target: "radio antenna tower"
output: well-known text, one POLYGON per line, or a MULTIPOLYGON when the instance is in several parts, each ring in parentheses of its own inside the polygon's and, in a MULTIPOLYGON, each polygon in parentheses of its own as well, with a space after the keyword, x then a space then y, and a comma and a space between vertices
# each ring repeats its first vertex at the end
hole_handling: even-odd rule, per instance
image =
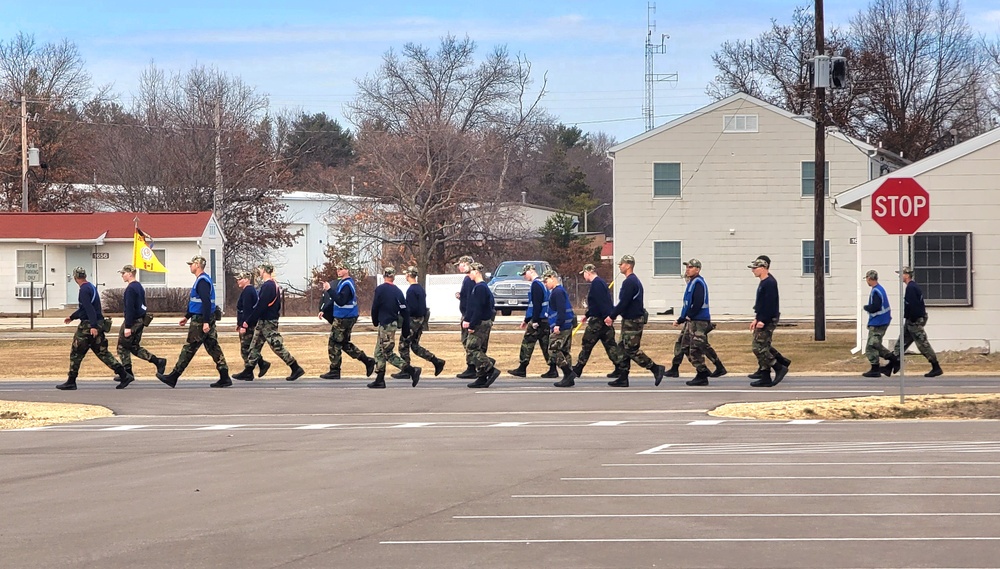
POLYGON ((647 6, 647 36, 645 46, 645 96, 643 108, 643 114, 645 122, 645 131, 654 129, 654 86, 656 82, 665 81, 676 82, 678 77, 677 73, 661 74, 654 73, 654 56, 658 54, 666 54, 665 40, 670 38, 668 34, 661 34, 659 45, 653 43, 656 26, 653 16, 656 9, 655 3, 649 2, 647 6))

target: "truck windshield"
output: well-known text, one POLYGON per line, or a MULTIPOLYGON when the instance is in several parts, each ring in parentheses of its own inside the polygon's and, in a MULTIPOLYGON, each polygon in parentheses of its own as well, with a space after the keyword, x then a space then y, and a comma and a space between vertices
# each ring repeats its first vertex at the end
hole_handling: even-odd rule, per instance
POLYGON ((501 277, 506 277, 517 276, 517 274, 523 266, 523 263, 501 263, 497 268, 496 272, 493 276, 494 278, 501 277))

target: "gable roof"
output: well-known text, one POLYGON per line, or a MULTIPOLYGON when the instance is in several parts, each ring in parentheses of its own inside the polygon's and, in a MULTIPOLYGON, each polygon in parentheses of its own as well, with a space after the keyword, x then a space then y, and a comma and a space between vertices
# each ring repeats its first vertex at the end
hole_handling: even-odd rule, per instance
MULTIPOLYGON (((608 154, 612 156, 617 152, 648 139, 668 130, 709 113, 713 112, 734 102, 739 101, 764 109, 791 120, 795 121, 811 129, 815 129, 815 121, 810 117, 795 114, 745 93, 740 92, 701 108, 623 142, 609 149, 608 154)), ((829 131, 829 135, 851 143, 860 148, 869 152, 873 152, 877 150, 874 146, 847 136, 838 131, 829 131)))
POLYGON ((947 164, 1000 141, 1000 128, 996 128, 983 134, 894 171, 889 175, 874 179, 836 195, 833 199, 835 207, 846 207, 854 203, 871 196, 882 184, 886 179, 895 178, 913 178, 947 164))
POLYGON ((92 241, 104 235, 104 240, 132 240, 137 217, 139 228, 156 239, 196 239, 202 237, 213 215, 210 211, 197 212, 166 212, 146 213, 124 212, 60 212, 52 213, 30 212, 0 212, 0 240, 55 240, 60 241, 83 240, 92 241))

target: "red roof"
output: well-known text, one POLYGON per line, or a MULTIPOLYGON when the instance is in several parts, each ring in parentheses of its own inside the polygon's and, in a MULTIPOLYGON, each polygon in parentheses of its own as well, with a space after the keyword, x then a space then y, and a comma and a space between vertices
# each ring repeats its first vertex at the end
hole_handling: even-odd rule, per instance
POLYGON ((603 246, 601 252, 601 258, 613 258, 614 253, 613 250, 613 241, 606 241, 603 246))
POLYGON ((210 211, 198 212, 168 212, 146 213, 124 212, 65 212, 61 213, 11 212, 0 213, 0 239, 27 239, 72 240, 95 239, 107 230, 106 239, 133 239, 135 223, 134 219, 138 218, 138 225, 141 230, 154 238, 198 238, 203 235, 212 215, 210 211))

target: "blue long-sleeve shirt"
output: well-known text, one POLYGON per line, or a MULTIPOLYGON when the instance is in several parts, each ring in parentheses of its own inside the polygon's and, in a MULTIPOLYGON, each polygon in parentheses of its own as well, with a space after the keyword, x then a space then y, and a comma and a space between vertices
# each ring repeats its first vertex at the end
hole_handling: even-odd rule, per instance
POLYGON ((144 287, 137 281, 133 281, 124 289, 124 325, 128 328, 133 327, 136 322, 144 317, 146 313, 145 298, 144 287))
POLYGON ((778 286, 775 278, 769 274, 766 278, 762 279, 758 286, 754 308, 755 312, 755 320, 768 324, 779 317, 780 312, 778 286))
POLYGON ((909 321, 913 321, 926 316, 927 314, 922 290, 916 282, 912 280, 906 285, 904 299, 904 318, 909 321))
POLYGON ((459 305, 460 313, 464 316, 468 308, 469 301, 472 291, 476 284, 475 280, 468 276, 466 276, 462 283, 459 295, 459 305))
POLYGON ((258 294, 258 298, 248 318, 247 323, 248 327, 256 326, 257 322, 261 320, 279 320, 281 304, 280 294, 277 285, 274 280, 267 280, 262 283, 258 294))
POLYGON ((602 320, 611 314, 614 307, 611 294, 605 281, 599 277, 595 277, 591 282, 587 300, 588 305, 585 316, 589 318, 598 318, 602 320))
POLYGON ((392 283, 384 283, 375 288, 371 311, 372 323, 376 326, 386 326, 398 322, 402 316, 402 331, 405 336, 410 334, 410 315, 402 291, 392 283))
POLYGON ((494 304, 494 296, 484 281, 480 283, 476 283, 471 292, 467 309, 465 313, 464 320, 469 323, 469 329, 475 330, 481 322, 488 320, 492 320, 495 315, 494 304))
POLYGON ((637 276, 633 273, 628 276, 623 280, 621 288, 619 292, 619 300, 617 304, 610 313, 610 317, 614 319, 620 316, 624 319, 634 319, 642 317, 644 312, 643 293, 643 288, 637 276))
POLYGON ((237 302, 237 325, 241 326, 248 321, 250 313, 257 301, 258 297, 257 291, 252 285, 248 285, 242 289, 239 299, 237 302))
POLYGON ((408 287, 405 297, 405 302, 411 318, 423 317, 427 316, 426 292, 420 284, 414 283, 408 287))
POLYGON ((92 328, 100 328, 103 320, 103 316, 102 312, 100 299, 95 285, 85 281, 80 286, 78 298, 78 307, 69 318, 72 320, 80 319, 79 320, 89 322, 92 328))

